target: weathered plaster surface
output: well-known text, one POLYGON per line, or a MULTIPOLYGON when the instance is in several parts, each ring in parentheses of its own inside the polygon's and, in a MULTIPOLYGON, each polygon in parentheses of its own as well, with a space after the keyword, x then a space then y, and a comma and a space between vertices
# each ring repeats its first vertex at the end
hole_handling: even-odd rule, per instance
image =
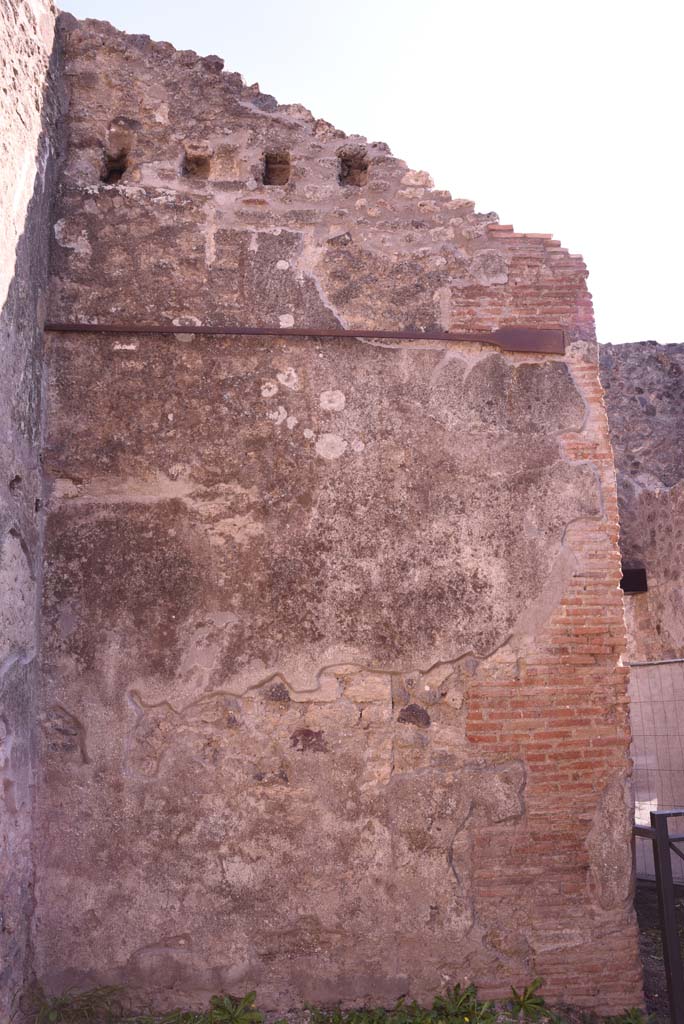
POLYGON ((33 878, 31 854, 32 776, 34 768, 34 722, 36 713, 37 587, 41 572, 41 539, 39 502, 42 493, 39 464, 41 331, 45 305, 49 208, 54 174, 52 168, 55 103, 50 74, 55 15, 50 3, 39 0, 6 0, 0 9, 0 307, 0 1020, 7 1019, 12 997, 23 986, 29 970, 28 940, 33 878))
POLYGON ((654 341, 634 344, 601 346, 601 373, 606 399, 618 478, 622 554, 625 565, 641 565, 647 570, 648 590, 645 594, 625 595, 630 661, 646 661, 684 657, 684 345, 658 345, 654 341))
POLYGON ((48 420, 45 461, 49 482, 38 885, 34 932, 37 974, 48 988, 113 981, 132 985, 158 1004, 199 1000, 212 990, 257 987, 261 1004, 282 1010, 308 1001, 388 1002, 405 993, 424 999, 449 982, 473 980, 494 996, 541 973, 550 998, 617 1010, 642 998, 630 895, 627 724, 614 479, 583 263, 546 236, 520 236, 431 185, 378 144, 350 138, 297 106, 281 107, 209 58, 119 33, 103 23, 65 21, 66 72, 70 85, 69 142, 52 242, 50 319, 162 321, 180 328, 172 337, 54 335, 48 345, 48 420), (567 358, 504 355, 484 346, 293 339, 202 339, 182 330, 196 322, 296 326, 493 328, 505 323, 565 327, 567 358), (289 153, 290 183, 262 184, 267 153, 280 175, 289 153))

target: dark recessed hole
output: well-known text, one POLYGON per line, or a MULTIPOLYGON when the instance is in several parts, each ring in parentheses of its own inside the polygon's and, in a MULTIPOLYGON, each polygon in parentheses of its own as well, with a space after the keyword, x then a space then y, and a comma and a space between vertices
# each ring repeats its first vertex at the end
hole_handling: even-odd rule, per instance
POLYGON ((645 568, 632 566, 632 567, 623 566, 622 571, 623 575, 619 585, 625 593, 640 593, 647 592, 648 588, 647 581, 647 576, 645 568))
POLYGON ((281 186, 287 184, 290 177, 291 167, 290 156, 288 152, 276 152, 266 153, 264 157, 263 184, 271 186, 281 186))
POLYGON ((40 498, 36 498, 34 502, 34 510, 36 514, 41 510, 42 506, 42 502, 40 498))
POLYGON ((368 161, 365 152, 360 151, 358 152, 345 152, 340 155, 339 174, 338 178, 340 185, 350 185, 358 187, 366 185, 368 178, 368 161))
POLYGON ((20 475, 15 475, 9 482, 9 490, 11 494, 15 494, 19 492, 21 488, 22 479, 20 475))
POLYGON ((121 150, 116 153, 105 153, 101 175, 101 181, 105 184, 115 184, 119 182, 128 168, 128 151, 121 150))
POLYGON ((189 143, 185 145, 185 152, 183 166, 183 174, 187 176, 205 179, 209 177, 211 166, 211 161, 212 151, 207 145, 189 143))

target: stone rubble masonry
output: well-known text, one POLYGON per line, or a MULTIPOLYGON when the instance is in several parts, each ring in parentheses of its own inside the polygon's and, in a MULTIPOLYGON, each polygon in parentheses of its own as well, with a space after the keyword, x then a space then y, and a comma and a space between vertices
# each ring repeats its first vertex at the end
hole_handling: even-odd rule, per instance
POLYGON ((548 998, 614 1012, 643 1000, 631 887, 629 733, 615 479, 584 263, 547 235, 522 235, 441 190, 378 144, 344 134, 298 105, 281 106, 211 58, 62 15, 64 77, 69 89, 66 142, 51 239, 49 320, 166 322, 179 327, 174 336, 52 334, 46 337, 46 545, 42 624, 41 760, 35 838, 37 884, 32 937, 36 977, 48 989, 123 983, 156 1006, 200 1003, 212 992, 257 989, 260 1005, 281 1012, 310 1002, 391 1003, 402 994, 425 1000, 449 983, 472 981, 494 998, 540 975, 548 998), (196 323, 366 329, 490 330, 506 324, 564 328, 566 357, 501 353, 485 345, 437 342, 367 343, 357 339, 199 337, 187 332, 196 323))
POLYGON ((29 924, 33 899, 33 872, 31 847, 37 694, 38 598, 42 558, 40 444, 42 319, 46 302, 49 208, 54 185, 56 96, 52 75, 55 12, 48 0, 5 0, 0 7, 0 299, 0 1021, 8 1020, 12 994, 24 987, 29 971, 29 924))
POLYGON ((648 592, 625 595, 629 661, 652 661, 684 657, 684 344, 662 345, 650 341, 631 344, 601 346, 601 378, 604 386, 617 473, 621 531, 621 550, 625 565, 645 567, 647 575, 648 592))

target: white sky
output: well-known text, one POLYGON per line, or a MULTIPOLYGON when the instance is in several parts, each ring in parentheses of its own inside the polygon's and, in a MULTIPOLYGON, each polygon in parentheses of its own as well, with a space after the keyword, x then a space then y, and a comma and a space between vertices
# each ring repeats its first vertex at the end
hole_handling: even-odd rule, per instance
POLYGON ((684 132, 684 4, 675 0, 325 0, 62 0, 63 7, 77 16, 107 19, 125 31, 147 34, 201 54, 219 53, 229 70, 238 71, 282 102, 299 102, 343 130, 387 142, 395 155, 432 174, 436 186, 476 202, 479 211, 494 210, 517 230, 551 232, 572 252, 581 252, 588 263, 600 342, 655 341, 684 342, 683 246, 684 132))

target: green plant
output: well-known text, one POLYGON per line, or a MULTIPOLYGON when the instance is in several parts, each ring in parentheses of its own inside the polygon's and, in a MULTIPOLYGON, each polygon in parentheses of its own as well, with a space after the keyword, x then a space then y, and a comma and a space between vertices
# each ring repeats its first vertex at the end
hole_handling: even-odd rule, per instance
MULTIPOLYGON (((583 1024, 649 1024, 649 1017, 637 1008, 631 1008, 616 1016, 602 1019, 589 1012, 570 1009, 564 1017, 547 1007, 544 998, 538 993, 543 981, 536 979, 520 992, 513 988, 511 998, 505 1007, 497 1007, 490 1001, 479 1002, 475 985, 456 986, 435 997, 430 1008, 400 999, 392 1009, 370 1007, 344 1011, 339 1007, 326 1009, 307 1006, 310 1024, 523 1024, 528 1021, 543 1024, 565 1024, 569 1020, 583 1024)), ((160 1014, 133 1010, 124 992, 116 987, 100 987, 83 992, 69 991, 57 997, 46 997, 39 991, 22 1007, 21 1020, 27 1024, 264 1024, 263 1016, 255 1005, 256 993, 251 991, 242 997, 225 994, 213 996, 207 1009, 200 1011, 176 1009, 160 1014)), ((290 1024, 285 1018, 274 1024, 290 1024)))
POLYGON ((606 1024, 648 1024, 649 1018, 640 1008, 633 1007, 626 1010, 621 1014, 616 1016, 610 1017, 606 1019, 606 1024))
POLYGON ((204 1024, 207 1019, 206 1013, 190 1011, 178 1009, 174 1009, 160 1016, 146 1013, 136 1013, 131 1016, 124 1017, 118 1024, 204 1024))
POLYGON ((307 1005, 310 1020, 310 1024, 388 1024, 389 1016, 387 1010, 380 1008, 375 1008, 344 1011, 339 1007, 324 1009, 307 1005))
POLYGON ((512 986, 512 997, 509 1004, 514 1015, 520 1020, 537 1021, 544 1016, 549 1015, 544 998, 537 993, 543 983, 542 979, 536 978, 519 992, 512 986))
POLYGON ((384 1008, 371 1008, 351 1011, 345 1017, 346 1024, 388 1024, 389 1014, 384 1008))
POLYGON ((402 997, 397 1003, 388 1016, 389 1024, 439 1024, 433 1011, 419 1005, 415 1000, 407 1005, 402 997))
POLYGON ((477 997, 477 989, 471 984, 464 989, 458 984, 452 988, 448 989, 444 994, 436 997, 433 1002, 433 1010, 439 1019, 447 1024, 494 1024, 497 1016, 493 1003, 488 1001, 480 1002, 477 997))
POLYGON ((309 1014, 310 1024, 439 1024, 433 1011, 425 1008, 414 1002, 407 1004, 401 998, 391 1010, 375 1007, 366 1008, 344 1011, 338 1007, 326 1009, 310 1006, 305 1007, 309 1014))
POLYGON ((323 1009, 316 1007, 312 1005, 306 1004, 305 1007, 309 1015, 310 1024, 343 1024, 343 1014, 339 1007, 331 1010, 323 1009))
POLYGON ((255 1007, 256 991, 251 991, 241 998, 230 995, 213 996, 210 1001, 210 1008, 207 1017, 208 1024, 263 1024, 263 1014, 255 1007))
POLYGON ((40 992, 35 993, 24 1013, 30 1024, 263 1024, 263 1016, 255 1005, 256 992, 251 992, 243 997, 236 997, 229 994, 212 997, 208 1011, 196 1011, 175 1009, 162 1014, 133 1011, 122 996, 121 990, 113 987, 101 987, 82 992, 68 991, 59 997, 46 997, 40 992))
POLYGON ((29 998, 25 1012, 32 1024, 109 1024, 123 1019, 126 1013, 126 1008, 122 999, 121 990, 115 987, 107 986, 80 992, 69 990, 60 996, 48 997, 39 991, 34 992, 29 998))

